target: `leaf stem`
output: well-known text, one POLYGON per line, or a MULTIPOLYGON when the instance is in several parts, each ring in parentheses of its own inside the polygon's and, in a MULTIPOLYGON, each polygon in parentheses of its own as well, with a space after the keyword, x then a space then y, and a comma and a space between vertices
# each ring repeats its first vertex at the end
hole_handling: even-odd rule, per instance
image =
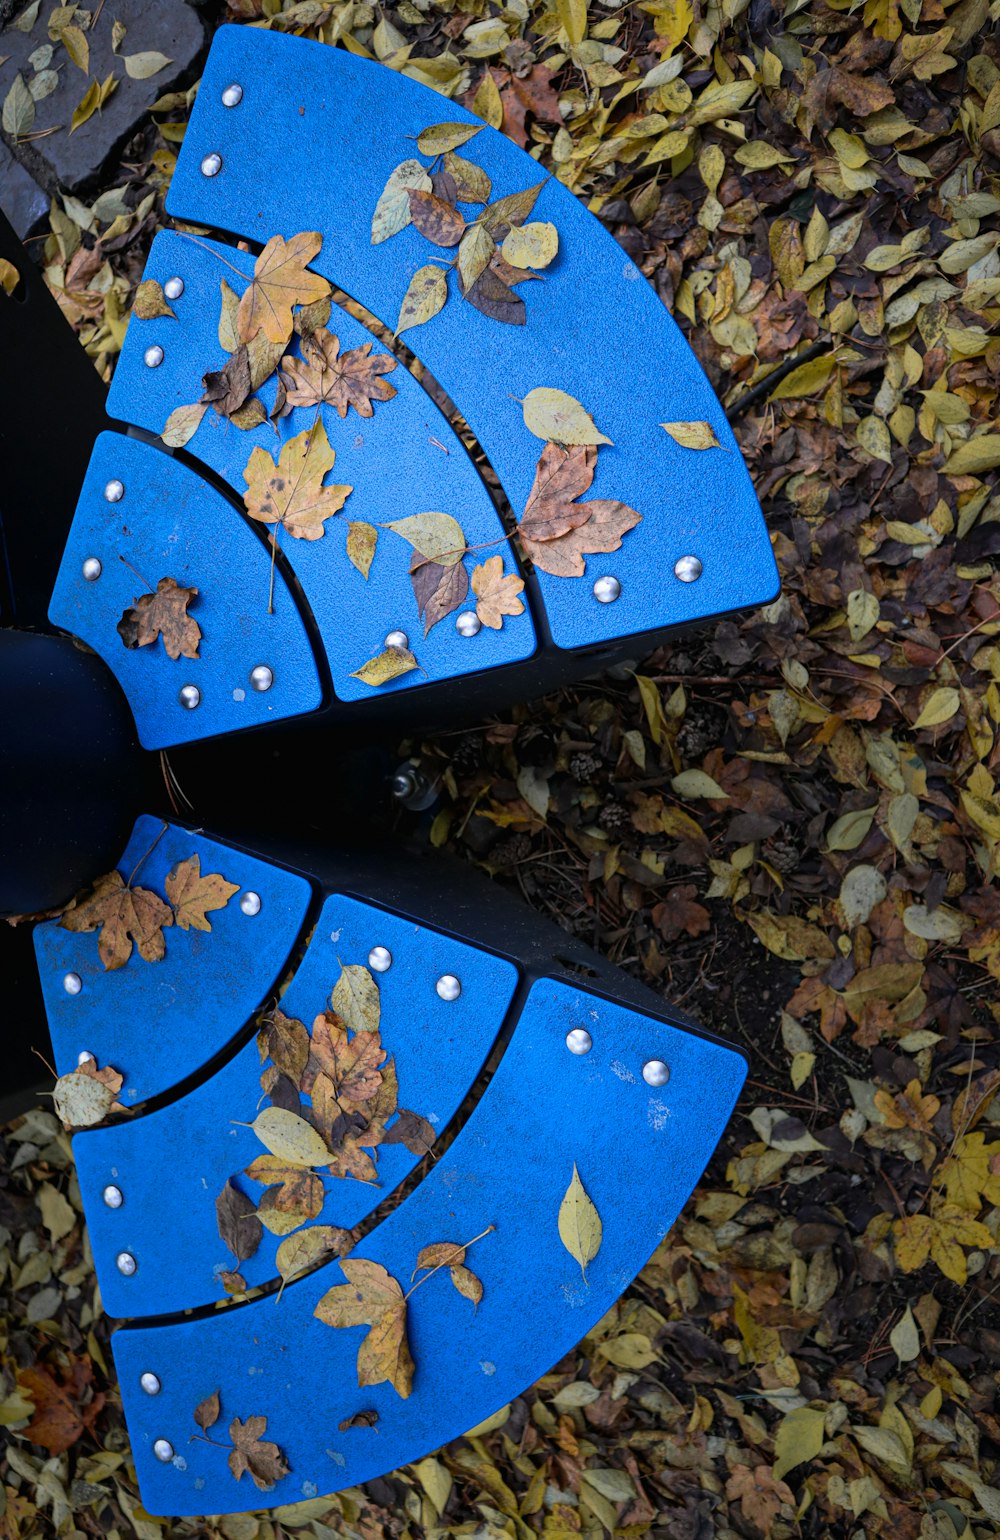
POLYGON ((119 559, 144 585, 151 593, 156 593, 153 587, 124 556, 119 553, 119 559))
POLYGON ((126 888, 131 888, 132 882, 140 869, 156 847, 169 827, 169 824, 165 821, 156 837, 134 867, 126 883, 126 888))
POLYGON ((457 1244, 451 1258, 446 1258, 429 1270, 415 1282, 404 1296, 405 1303, 417 1289, 442 1267, 451 1265, 452 1258, 464 1253, 476 1242, 495 1230, 495 1224, 491 1224, 485 1229, 462 1246, 457 1244))

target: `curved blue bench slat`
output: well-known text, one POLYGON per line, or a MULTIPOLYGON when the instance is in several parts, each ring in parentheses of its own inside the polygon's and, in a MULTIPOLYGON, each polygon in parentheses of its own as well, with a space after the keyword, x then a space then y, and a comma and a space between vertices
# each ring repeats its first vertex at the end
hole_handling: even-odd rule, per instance
POLYGON ((97 650, 119 681, 131 707, 142 746, 153 750, 311 712, 321 704, 322 688, 307 629, 284 579, 276 570, 273 613, 268 613, 270 554, 224 497, 180 461, 136 439, 107 431, 97 439, 67 541, 49 609, 49 619, 97 650), (199 591, 188 610, 202 630, 197 659, 168 657, 162 639, 138 648, 127 649, 116 629, 124 611, 165 576, 199 591), (274 684, 264 693, 251 687, 250 672, 260 663, 272 667, 274 684), (197 709, 184 708, 179 691, 190 683, 198 687, 202 696, 197 709), (114 480, 125 486, 120 501, 107 501, 104 489, 114 480), (101 575, 89 582, 84 573, 84 561, 97 557, 101 575))
MULTIPOLYGON (((586 579, 565 579, 538 573, 552 636, 558 647, 577 648, 765 602, 777 593, 777 573, 757 499, 725 416, 691 350, 640 271, 571 192, 549 179, 530 218, 556 223, 561 251, 543 279, 520 287, 528 312, 525 326, 503 325, 484 316, 452 292, 441 313, 405 338, 454 401, 485 450, 518 516, 525 508, 542 444, 525 429, 518 400, 537 386, 556 387, 580 399, 615 447, 601 449, 591 497, 621 499, 644 515, 613 555, 588 557, 586 579), (679 447, 659 424, 679 420, 707 420, 724 448, 696 452, 679 447), (616 574, 623 588, 617 603, 599 604, 590 592, 596 576, 616 574), (674 578, 674 562, 691 553, 704 563, 701 580, 685 583, 674 578)), ((410 227, 377 245, 370 244, 371 216, 391 169, 416 153, 414 139, 425 127, 446 120, 481 125, 469 112, 393 70, 318 43, 244 27, 223 27, 215 37, 167 200, 170 213, 262 243, 273 234, 319 229, 325 240, 314 265, 388 325, 394 325, 411 276, 433 257, 450 257, 410 227), (213 151, 222 155, 222 169, 213 178, 201 174, 202 159, 213 151), (226 109, 221 94, 234 81, 243 87, 240 105, 226 109)), ((498 132, 483 128, 460 152, 490 173, 494 199, 533 186, 542 175, 537 163, 498 132)))
MULTIPOLYGON (((502 555, 508 573, 518 569, 495 508, 468 453, 436 405, 401 362, 386 378, 398 393, 389 401, 375 403, 373 417, 362 419, 352 407, 343 420, 332 407, 323 407, 322 418, 336 461, 326 483, 354 486, 341 515, 328 519, 322 539, 311 541, 280 535, 280 546, 297 576, 320 629, 338 699, 349 702, 530 658, 537 647, 531 613, 505 617, 501 630, 484 627, 472 638, 457 634, 454 614, 446 616, 424 637, 409 577, 410 546, 393 531, 382 529, 367 582, 345 554, 348 520, 378 525, 435 509, 457 516, 474 555, 465 559, 468 571, 494 553, 502 555), (422 668, 376 690, 350 675, 382 650, 386 635, 402 629, 422 668)), ((110 413, 159 434, 173 409, 200 399, 204 371, 222 368, 227 356, 218 341, 221 278, 241 295, 253 273, 254 257, 219 244, 162 231, 154 241, 144 276, 162 282, 183 274, 184 293, 170 304, 177 318, 131 319, 109 397, 110 413), (163 347, 163 362, 152 370, 143 357, 151 344, 163 347)), ((255 445, 276 459, 281 445, 314 425, 316 409, 296 408, 279 422, 243 432, 210 408, 185 448, 224 478, 241 499, 247 487, 243 473, 255 445)), ((335 306, 327 328, 340 339, 341 353, 370 342, 375 353, 386 351, 361 323, 335 306)), ((278 385, 274 375, 258 394, 270 412, 278 385)), ((472 590, 458 611, 476 608, 472 590)), ((230 582, 247 583, 235 572, 230 582)))
POLYGON ((80 1052, 92 1052, 101 1068, 112 1066, 126 1077, 118 1099, 126 1106, 157 1096, 200 1068, 232 1039, 273 987, 293 949, 308 910, 312 888, 304 878, 171 824, 161 838, 162 821, 144 815, 138 821, 118 867, 125 882, 148 850, 132 884, 165 895, 164 879, 174 864, 198 853, 202 875, 216 872, 241 887, 223 909, 208 912, 211 933, 171 925, 165 931, 165 957, 149 964, 135 950, 123 968, 106 972, 98 956, 98 932, 69 932, 55 920, 37 924, 34 933, 36 960, 59 1074, 76 1069, 80 1052), (255 916, 242 913, 239 900, 247 889, 261 896, 261 909, 255 916), (63 978, 75 972, 83 986, 77 994, 67 994, 63 978))
MULTIPOLYGON (((228 1065, 180 1100, 132 1122, 75 1134, 73 1144, 104 1308, 113 1316, 163 1315, 224 1299, 220 1270, 237 1268, 251 1288, 277 1277, 275 1255, 280 1239, 264 1229, 256 1255, 237 1264, 218 1234, 215 1201, 229 1178, 257 1200, 265 1189, 241 1174, 265 1149, 252 1131, 231 1121, 251 1122, 262 1104, 261 1061, 253 1039, 228 1065), (114 1183, 125 1196, 121 1208, 109 1209, 100 1198, 107 1183, 114 1183), (114 1259, 126 1250, 139 1264, 132 1276, 121 1276, 114 1259)), ((374 975, 380 991, 382 1046, 396 1065, 400 1107, 418 1113, 439 1130, 447 1125, 475 1080, 507 1013, 519 972, 512 963, 409 920, 350 897, 332 895, 324 904, 308 949, 281 1002, 281 1010, 311 1028, 315 1016, 327 1006, 342 963, 365 963, 372 946, 387 946, 394 960, 388 971, 374 975), (446 972, 459 977, 463 992, 454 1002, 439 999, 434 984, 446 972)), ((352 1228, 378 1206, 420 1160, 401 1143, 377 1147, 377 1185, 350 1179, 325 1178, 326 1203, 313 1223, 352 1228)))
POLYGON ((122 1328, 112 1340, 143 1503, 154 1514, 199 1514, 286 1503, 355 1484, 415 1459, 482 1421, 560 1359, 608 1309, 672 1225, 721 1133, 745 1076, 745 1061, 734 1050, 556 981, 535 983, 502 1064, 469 1122, 424 1182, 352 1254, 381 1263, 406 1291, 419 1249, 434 1241, 466 1242, 493 1223, 497 1228, 471 1248, 466 1263, 483 1282, 484 1296, 477 1309, 453 1288, 444 1269, 416 1291, 408 1306, 408 1334, 416 1370, 413 1393, 404 1401, 388 1383, 359 1390, 355 1363, 364 1328, 330 1328, 314 1318, 316 1302, 345 1276, 335 1261, 273 1297, 177 1324, 122 1328), (266 1416, 266 1435, 284 1451, 292 1471, 268 1494, 234 1482, 223 1450, 195 1440, 194 1406, 220 1388, 223 1417, 210 1436, 223 1439, 232 1417, 266 1416), (558 1236, 558 1212, 575 1165, 603 1223, 603 1239, 585 1279, 558 1236), (668 1086, 654 1091, 642 1081, 642 1064, 649 1056, 664 1059, 672 1069, 668 1086), (564 1042, 568 1030, 584 1024, 595 1045, 586 1057, 571 1056, 564 1042), (364 1408, 378 1412, 377 1426, 338 1431, 338 1424, 364 1408), (144 1395, 139 1377, 149 1370, 161 1379, 159 1395, 144 1395), (175 1457, 164 1464, 152 1452, 156 1439, 169 1440, 175 1457))

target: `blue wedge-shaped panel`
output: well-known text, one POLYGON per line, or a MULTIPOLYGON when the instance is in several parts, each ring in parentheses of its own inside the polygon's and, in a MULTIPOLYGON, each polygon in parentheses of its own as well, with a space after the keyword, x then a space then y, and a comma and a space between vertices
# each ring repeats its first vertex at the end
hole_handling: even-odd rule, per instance
MULTIPOLYGON (((689 347, 640 271, 570 191, 551 178, 539 192, 530 219, 556 225, 560 252, 539 281, 517 287, 526 307, 524 326, 501 324, 461 300, 452 274, 450 299, 428 324, 405 332, 406 340, 464 415, 496 471, 517 517, 525 509, 542 445, 525 427, 519 402, 538 386, 563 390, 583 403, 606 439, 588 497, 623 501, 643 516, 615 553, 588 557, 583 579, 538 574, 554 642, 571 649, 705 618, 774 598, 778 577, 760 509, 726 418, 689 347), (660 424, 707 421, 721 448, 684 449, 660 424), (591 588, 600 575, 617 576, 622 588, 617 603, 599 603, 591 588), (675 576, 675 564, 684 556, 697 556, 703 570, 695 582, 675 576)), ((169 212, 263 244, 272 235, 317 229, 325 239, 314 265, 388 325, 394 325, 411 278, 428 261, 451 256, 410 227, 373 245, 372 214, 394 166, 417 157, 416 136, 444 119, 479 129, 458 153, 489 173, 494 201, 537 184, 542 176, 537 162, 463 109, 396 71, 308 40, 228 26, 214 40, 168 198, 169 212), (238 106, 224 106, 223 93, 235 83, 243 90, 238 106)), ((470 220, 483 213, 478 205, 462 205, 470 220)))
MULTIPOLYGON (((518 571, 496 510, 468 453, 437 406, 405 367, 399 362, 384 378, 396 395, 374 404, 372 417, 363 419, 352 407, 343 420, 331 406, 321 407, 322 422, 336 458, 325 483, 352 487, 341 513, 327 521, 321 539, 293 538, 281 530, 280 546, 299 579, 321 633, 337 698, 346 701, 371 697, 373 688, 352 674, 383 650, 387 634, 402 630, 421 666, 378 691, 405 689, 529 658, 537 646, 530 612, 505 617, 502 628, 484 626, 471 637, 456 631, 456 615, 476 608, 474 591, 425 636, 409 574, 411 546, 398 534, 381 526, 428 511, 444 511, 457 517, 472 553, 464 559, 467 574, 490 555, 502 555, 507 573, 518 571), (378 533, 377 546, 367 579, 346 555, 349 523, 365 523, 378 533)), ((184 291, 171 305, 176 317, 131 320, 109 398, 109 411, 122 419, 159 434, 176 408, 200 400, 203 373, 221 369, 228 356, 218 341, 221 281, 241 296, 253 275, 254 257, 215 243, 174 233, 160 233, 154 243, 144 275, 162 283, 183 275, 184 291), (162 349, 163 360, 153 369, 144 362, 150 347, 162 349)), ((243 431, 209 408, 186 448, 225 479, 241 500, 248 487, 243 473, 256 446, 276 460, 282 445, 315 425, 317 409, 299 407, 277 421, 243 431)), ((376 338, 345 311, 335 305, 327 329, 339 338, 341 354, 370 343, 374 355, 386 352, 376 338)), ((258 394, 269 412, 273 408, 278 379, 273 374, 258 394)))
POLYGON ((445 1267, 417 1288, 406 1306, 406 1328, 415 1368, 412 1393, 404 1400, 388 1382, 358 1388, 358 1352, 367 1328, 326 1326, 313 1315, 320 1299, 346 1277, 335 1261, 274 1296, 176 1324, 121 1329, 112 1341, 143 1503, 152 1514, 198 1514, 281 1504, 351 1486, 416 1459, 485 1419, 566 1354, 613 1303, 669 1230, 723 1131, 746 1073, 744 1060, 730 1048, 564 984, 544 979, 533 986, 506 1055, 471 1119, 422 1184, 359 1244, 352 1256, 377 1262, 407 1291, 420 1249, 432 1243, 475 1241, 465 1261, 484 1286, 478 1309, 453 1287, 445 1267), (266 1417, 265 1437, 282 1449, 291 1471, 267 1494, 234 1479, 226 1464, 230 1421, 266 1417), (584 1271, 560 1239, 559 1210, 575 1167, 601 1222, 600 1247, 584 1271), (199 1439, 193 1408, 219 1389, 222 1417, 209 1433, 216 1446, 199 1439), (591 1032, 593 1051, 576 1057, 566 1049, 567 1032, 579 1026, 591 1032), (656 1090, 643 1081, 643 1065, 653 1059, 667 1063, 670 1081, 656 1090), (374 1426, 339 1427, 360 1410, 378 1414, 374 1426), (156 1375, 160 1393, 144 1393, 143 1375, 156 1375))
MULTIPOLYGON (((265 1187, 242 1174, 266 1150, 248 1125, 267 1102, 261 1088, 262 1062, 253 1039, 226 1066, 187 1095, 144 1118, 75 1136, 73 1146, 104 1306, 113 1317, 167 1314, 224 1299, 221 1272, 236 1269, 251 1288, 277 1277, 275 1257, 280 1237, 261 1227, 260 1245, 252 1257, 237 1262, 220 1237, 215 1204, 229 1179, 257 1202, 265 1187), (124 1195, 120 1207, 108 1208, 100 1196, 109 1183, 124 1195), (123 1276, 115 1262, 122 1251, 136 1259, 135 1272, 123 1276)), ((394 1062, 400 1108, 421 1115, 437 1132, 447 1125, 472 1085, 504 1021, 517 980, 515 965, 453 938, 350 897, 333 895, 325 902, 307 952, 280 1003, 282 1012, 311 1028, 316 1016, 327 1008, 343 964, 364 966, 374 946, 388 950, 392 966, 374 975, 380 993, 382 1047, 394 1062), (441 999, 435 985, 442 976, 458 977, 462 991, 456 999, 441 999)), ((375 1156, 375 1179, 336 1178, 321 1170, 326 1200, 314 1223, 350 1228, 366 1218, 412 1169, 421 1156, 400 1143, 386 1142, 364 1153, 375 1156)))
POLYGON ((139 819, 118 868, 125 883, 166 897, 165 878, 175 865, 197 854, 202 877, 215 873, 240 887, 223 908, 207 912, 210 932, 171 924, 164 930, 165 956, 155 963, 142 960, 135 946, 124 967, 106 971, 98 954, 99 932, 71 932, 54 920, 37 925, 34 936, 37 964, 59 1075, 76 1069, 81 1054, 93 1054, 100 1068, 111 1066, 125 1077, 118 1099, 126 1107, 162 1093, 196 1071, 223 1050, 273 988, 293 950, 308 910, 312 889, 305 879, 197 834, 146 816, 139 819))
POLYGON ((108 432, 97 439, 65 548, 49 610, 50 619, 91 646, 110 667, 128 699, 143 747, 154 749, 229 732, 313 711, 321 704, 322 688, 307 629, 280 571, 276 571, 271 596, 271 560, 265 547, 227 500, 180 461, 139 440, 108 432), (162 637, 142 646, 127 647, 117 629, 124 613, 166 578, 197 591, 187 610, 202 632, 193 657, 169 657, 162 637), (268 689, 254 688, 250 675, 260 664, 269 668, 273 681, 268 689))

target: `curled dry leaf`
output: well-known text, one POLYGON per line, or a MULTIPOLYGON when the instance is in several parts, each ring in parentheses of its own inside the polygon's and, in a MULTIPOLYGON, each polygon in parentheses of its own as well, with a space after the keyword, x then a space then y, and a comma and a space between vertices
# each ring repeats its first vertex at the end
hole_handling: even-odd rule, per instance
POLYGON ((193 1414, 195 1422, 205 1432, 218 1421, 221 1411, 220 1392, 218 1389, 197 1405, 193 1414))
POLYGON ((339 339, 322 326, 302 341, 301 358, 289 355, 281 359, 287 406, 292 407, 311 407, 325 403, 334 407, 343 419, 352 405, 361 417, 372 418, 374 401, 386 402, 395 396, 396 388, 382 377, 397 368, 397 360, 389 354, 371 355, 372 342, 368 342, 339 356, 339 339))
POLYGON ((596 445, 613 443, 595 425, 592 418, 579 401, 562 390, 546 387, 538 387, 528 392, 522 403, 525 426, 538 438, 564 445, 596 445))
POLYGON ((267 1417, 251 1416, 242 1422, 237 1417, 230 1423, 229 1434, 233 1447, 228 1458, 229 1469, 238 1482, 244 1473, 248 1473, 259 1491, 268 1491, 281 1479, 291 1472, 283 1453, 275 1443, 262 1439, 267 1427, 267 1417))
POLYGON ((254 448, 244 473, 247 484, 244 500, 249 516, 261 522, 281 525, 295 538, 314 540, 323 537, 325 520, 340 511, 353 488, 345 485, 323 485, 323 478, 334 466, 335 453, 329 444, 323 422, 318 422, 310 429, 291 439, 283 445, 276 465, 268 451, 259 446, 254 448))
POLYGON ((558 1217, 558 1227, 560 1238, 566 1248, 579 1264, 585 1281, 587 1267, 597 1255, 602 1241, 602 1224, 597 1209, 583 1187, 575 1162, 572 1178, 560 1206, 558 1217))
POLYGON ((348 523, 348 533, 346 547, 348 557, 352 564, 367 581, 377 545, 378 532, 375 526, 363 521, 353 521, 348 523))
POLYGON ((0 290, 9 297, 13 295, 20 281, 20 275, 17 268, 7 258, 0 258, 0 290))
POLYGON ((412 158, 397 165, 390 175, 376 206, 372 221, 371 244, 379 244, 406 227, 410 222, 409 191, 431 191, 431 179, 422 163, 412 158))
POLYGON ((125 610, 116 628, 125 647, 131 649, 153 644, 160 635, 168 656, 175 661, 182 657, 197 659, 202 632, 196 620, 187 613, 188 606, 198 594, 198 588, 180 586, 171 576, 159 579, 155 593, 139 596, 131 607, 125 610))
POLYGON ((160 961, 166 953, 162 929, 173 924, 174 914, 158 895, 147 889, 127 887, 119 873, 115 870, 97 880, 89 897, 75 903, 61 918, 60 925, 71 932, 89 932, 101 926, 97 950, 105 970, 113 971, 124 966, 130 958, 134 943, 144 961, 160 961))
POLYGON ((161 285, 155 279, 145 279, 137 286, 132 313, 141 320, 146 320, 164 316, 176 318, 175 312, 170 307, 164 295, 161 285))
POLYGON ((405 331, 424 324, 438 314, 447 300, 447 277, 444 270, 431 264, 418 269, 411 279, 402 303, 395 331, 397 337, 405 331))
POLYGON ((208 371, 203 377, 204 392, 200 403, 204 405, 212 405, 220 415, 231 418, 245 406, 252 391, 251 371, 249 350, 245 344, 240 344, 220 371, 208 371))
POLYGON ((390 1382, 404 1399, 412 1392, 415 1367, 411 1356, 406 1333, 407 1304, 399 1283, 379 1264, 365 1259, 347 1258, 339 1263, 348 1283, 331 1288, 317 1304, 313 1315, 330 1327, 343 1328, 365 1325, 370 1328, 359 1347, 357 1365, 358 1385, 364 1386, 390 1382))
POLYGON ((501 629, 504 615, 517 616, 524 612, 524 605, 518 596, 524 589, 524 581, 515 574, 503 574, 503 557, 495 555, 473 569, 471 584, 477 597, 476 612, 482 624, 492 629, 501 629))
POLYGON ((660 424, 673 440, 681 446, 692 450, 704 450, 721 446, 710 424, 705 421, 680 421, 660 424))
POLYGON ((237 316, 237 334, 240 341, 248 343, 262 331, 269 342, 284 345, 292 333, 294 306, 308 305, 327 296, 330 284, 318 275, 307 271, 307 265, 320 251, 323 239, 318 232, 302 232, 287 241, 277 234, 269 240, 255 263, 253 279, 241 298, 237 316))
POLYGON ((308 1060, 310 1048, 309 1034, 303 1023, 287 1016, 277 1007, 262 1018, 256 1040, 261 1063, 270 1058, 280 1073, 286 1075, 297 1085, 300 1080, 308 1060))
POLYGON ((366 1408, 339 1422, 338 1431, 343 1432, 358 1428, 372 1428, 376 1426, 379 1420, 379 1415, 377 1411, 366 1408))
POLYGON ((165 880, 166 894, 174 910, 176 924, 182 929, 195 929, 208 932, 212 929, 206 911, 224 908, 230 899, 239 889, 239 884, 229 883, 220 873, 200 874, 200 855, 196 854, 175 864, 165 880))

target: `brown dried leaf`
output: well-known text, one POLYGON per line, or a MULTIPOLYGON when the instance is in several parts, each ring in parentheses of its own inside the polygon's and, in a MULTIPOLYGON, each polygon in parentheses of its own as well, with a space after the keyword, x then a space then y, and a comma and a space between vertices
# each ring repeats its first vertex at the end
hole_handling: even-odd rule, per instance
POLYGON ((218 1421, 221 1411, 220 1392, 218 1389, 199 1403, 194 1412, 195 1423, 205 1432, 218 1421))
POLYGON ((199 659, 198 649, 202 634, 198 622, 187 614, 187 607, 200 591, 194 587, 180 587, 172 576, 159 579, 155 593, 139 596, 132 606, 124 611, 117 629, 124 645, 130 650, 154 643, 161 634, 168 657, 176 661, 182 656, 191 659, 199 659))
POLYGON ((315 232, 301 232, 287 241, 277 234, 269 240, 256 261, 253 280, 241 298, 237 319, 237 330, 240 341, 248 343, 262 331, 270 343, 285 345, 291 335, 293 324, 293 308, 298 305, 306 306, 326 297, 330 287, 325 279, 306 270, 306 266, 321 250, 322 236, 315 232))
POLYGON ((89 932, 101 926, 98 950, 103 967, 110 972, 122 967, 129 961, 134 943, 143 959, 150 962, 160 961, 166 952, 162 930, 173 924, 173 913, 166 903, 149 889, 127 887, 117 870, 97 880, 90 897, 76 903, 61 918, 62 927, 73 932, 89 932))
POLYGON ((249 1473, 258 1490, 267 1491, 291 1471, 280 1448, 273 1442, 262 1440, 267 1427, 267 1417, 252 1416, 241 1422, 237 1417, 230 1423, 229 1434, 233 1447, 228 1459, 229 1469, 238 1482, 244 1473, 249 1473))
POLYGON ((515 616, 524 613, 524 605, 518 596, 524 589, 524 581, 514 573, 503 574, 503 557, 495 554, 473 570, 470 584, 477 596, 476 612, 482 624, 492 629, 501 629, 504 615, 515 616))
POLYGON ((406 1336, 406 1302, 399 1284, 381 1265, 365 1259, 349 1258, 339 1264, 349 1283, 335 1286, 324 1295, 315 1308, 314 1315, 329 1326, 340 1328, 367 1325, 370 1329, 359 1347, 357 1368, 359 1386, 390 1382, 404 1399, 412 1392, 414 1367, 406 1336))
POLYGON ((47 1364, 41 1363, 19 1370, 17 1374, 18 1386, 33 1404, 34 1410, 31 1420, 23 1430, 23 1436, 31 1442, 40 1445, 54 1455, 64 1454, 87 1432, 93 1432, 95 1423, 106 1402, 106 1394, 97 1391, 85 1405, 83 1399, 93 1379, 90 1358, 68 1355, 68 1365, 57 1368, 58 1380, 47 1364))
POLYGON ((161 285, 156 280, 147 279, 140 282, 136 290, 133 306, 133 313, 139 320, 146 320, 164 316, 176 319, 176 314, 170 307, 164 295, 161 285))
POLYGON ((326 403, 336 408, 343 419, 352 405, 361 417, 370 418, 373 414, 372 401, 390 401, 396 394, 396 388, 382 377, 397 368, 397 360, 386 353, 371 356, 372 342, 339 355, 339 339, 321 326, 302 343, 301 356, 287 355, 281 359, 287 406, 292 407, 311 407, 326 403))
POLYGON ((174 909, 175 921, 179 928, 210 932, 212 928, 207 918, 207 911, 225 908, 231 896, 239 890, 239 884, 229 883, 221 874, 212 873, 202 876, 200 870, 200 857, 197 853, 175 864, 165 880, 166 894, 174 909))
POLYGON ((220 1236, 238 1263, 249 1259, 257 1252, 262 1236, 262 1227, 252 1200, 236 1186, 231 1177, 216 1200, 217 1223, 220 1236))
POLYGON ((408 194, 411 220, 420 233, 437 245, 446 248, 459 244, 466 227, 464 218, 453 206, 428 191, 409 189, 408 194))
POLYGON ((424 636, 428 634, 432 627, 461 604, 467 595, 469 582, 467 570, 461 561, 450 565, 445 565, 429 560, 415 550, 411 553, 410 576, 420 618, 424 620, 424 636))

